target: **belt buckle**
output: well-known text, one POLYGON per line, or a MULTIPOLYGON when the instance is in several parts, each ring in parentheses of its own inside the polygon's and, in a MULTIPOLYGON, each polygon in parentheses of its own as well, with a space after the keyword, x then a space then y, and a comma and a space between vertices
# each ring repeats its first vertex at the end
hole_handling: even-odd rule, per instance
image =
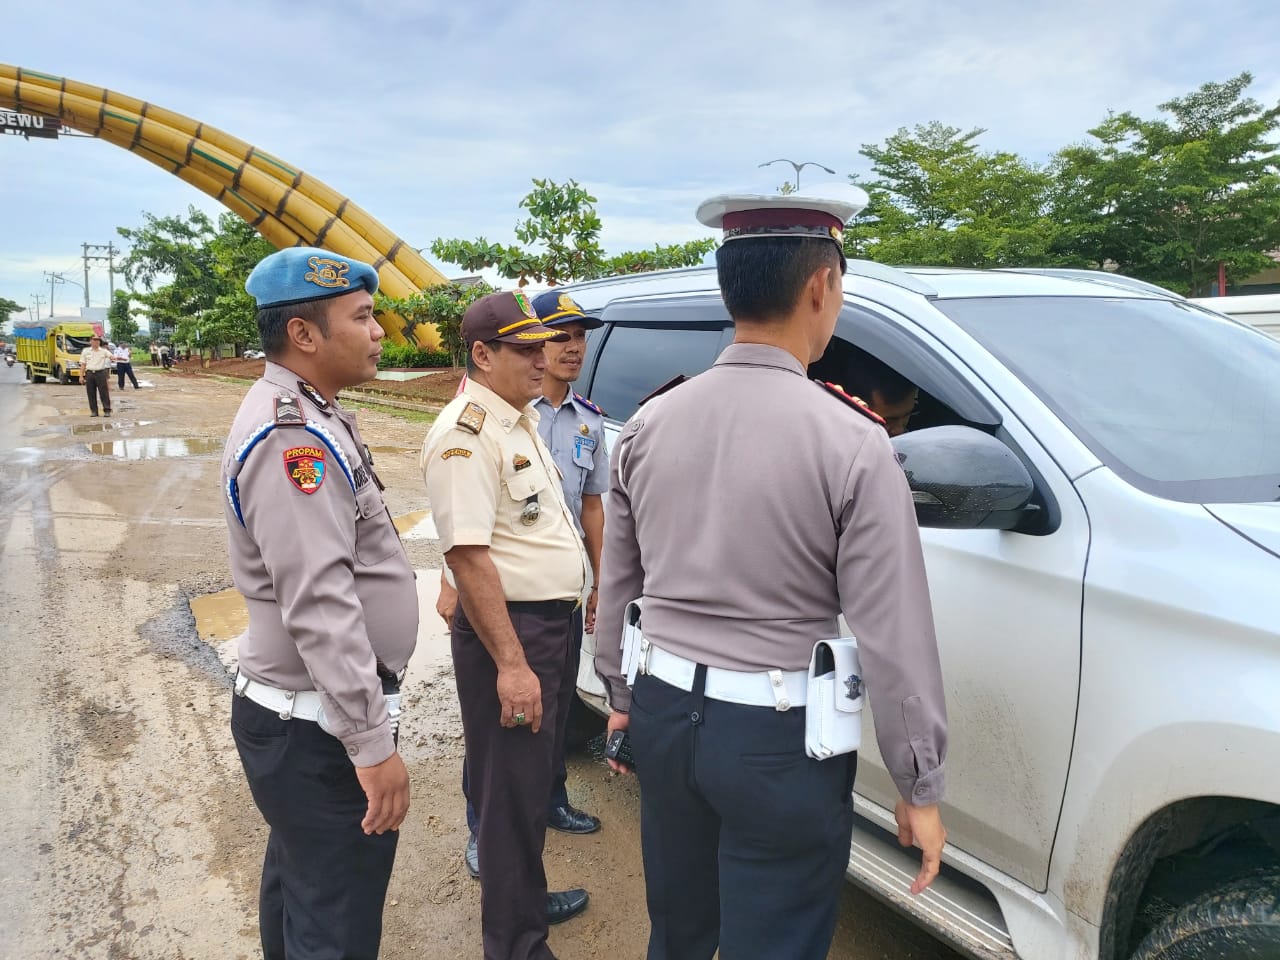
POLYGON ((640 651, 638 661, 639 671, 644 674, 650 675, 649 664, 653 647, 649 640, 642 635, 640 641, 640 651))

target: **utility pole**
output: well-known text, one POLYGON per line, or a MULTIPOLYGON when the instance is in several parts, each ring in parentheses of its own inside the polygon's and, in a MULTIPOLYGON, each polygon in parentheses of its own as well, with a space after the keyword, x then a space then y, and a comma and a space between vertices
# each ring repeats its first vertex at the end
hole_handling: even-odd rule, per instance
POLYGON ((43 297, 38 294, 33 294, 32 298, 35 308, 35 319, 37 323, 41 320, 40 307, 43 302, 43 297))
POLYGON ((115 249, 110 241, 107 245, 82 243, 85 279, 85 307, 89 306, 88 274, 90 261, 104 261, 108 263, 109 285, 109 303, 114 295, 114 256, 122 251, 115 249), (105 255, 99 254, 90 254, 89 250, 106 251, 105 255))

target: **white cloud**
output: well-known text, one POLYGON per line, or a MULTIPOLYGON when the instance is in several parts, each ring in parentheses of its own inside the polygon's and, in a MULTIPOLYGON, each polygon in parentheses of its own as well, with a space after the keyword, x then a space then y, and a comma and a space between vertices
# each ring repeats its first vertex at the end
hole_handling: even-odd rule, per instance
MULTIPOLYGON (((552 2, 455 4, 432 0, 316 0, 304 14, 285 0, 227 0, 215 9, 142 3, 114 7, 109 18, 87 0, 64 0, 55 23, 35 4, 6 11, 6 35, 22 38, 22 66, 114 89, 212 124, 329 183, 418 247, 452 235, 510 243, 519 201, 533 177, 576 178, 599 196, 605 246, 615 251, 707 235, 692 218, 699 199, 732 187, 771 191, 791 175, 786 166, 757 167, 775 156, 820 162, 843 174, 867 169, 859 146, 928 120, 988 129, 981 143, 1043 160, 1061 145, 1078 140, 1112 108, 1151 115, 1158 103, 1249 68, 1258 77, 1252 94, 1268 104, 1280 99, 1280 66, 1272 56, 1280 9, 1257 0, 1209 7, 1187 0, 1080 0, 1069 8, 1042 0, 988 0, 984 3, 794 0, 784 5, 755 0, 653 1, 643 6, 552 2), (61 29, 68 21, 94 24, 88 32, 61 29)), ((81 243, 114 240, 116 226, 138 224, 143 210, 165 214, 218 206, 176 179, 110 146, 84 141, 38 143, 0 136, 0 202, 6 228, 0 240, 0 294, 22 302, 40 286, 40 271, 76 262, 81 243)))

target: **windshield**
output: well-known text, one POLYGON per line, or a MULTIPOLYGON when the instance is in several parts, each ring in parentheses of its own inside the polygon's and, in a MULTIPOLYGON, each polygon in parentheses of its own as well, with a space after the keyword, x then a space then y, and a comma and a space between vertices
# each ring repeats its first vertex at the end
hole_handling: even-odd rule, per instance
POLYGON ((65 351, 77 353, 91 346, 90 337, 82 337, 70 335, 66 335, 64 339, 66 344, 65 351))
POLYGON ((982 343, 1032 389, 1102 461, 1136 487, 1157 496, 1187 502, 1254 502, 1280 499, 1280 341, 1182 302, 1125 298, 1009 297, 936 300, 934 305, 982 343))

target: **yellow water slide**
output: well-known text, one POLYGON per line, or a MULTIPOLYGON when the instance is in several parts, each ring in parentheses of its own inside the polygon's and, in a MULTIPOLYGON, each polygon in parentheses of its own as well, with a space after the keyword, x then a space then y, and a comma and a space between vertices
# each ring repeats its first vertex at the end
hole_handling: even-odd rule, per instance
MULTIPOLYGON (((354 203, 314 177, 222 131, 149 103, 99 87, 0 63, 0 108, 58 118, 65 126, 124 148, 168 171, 230 208, 278 248, 299 245, 316 246, 375 265, 382 291, 391 297, 405 297, 448 281, 413 248, 354 203)), ((385 313, 378 317, 392 342, 406 342, 405 325, 399 317, 385 313)), ((418 325, 412 332, 417 343, 426 350, 439 348, 439 335, 432 325, 418 325)))

